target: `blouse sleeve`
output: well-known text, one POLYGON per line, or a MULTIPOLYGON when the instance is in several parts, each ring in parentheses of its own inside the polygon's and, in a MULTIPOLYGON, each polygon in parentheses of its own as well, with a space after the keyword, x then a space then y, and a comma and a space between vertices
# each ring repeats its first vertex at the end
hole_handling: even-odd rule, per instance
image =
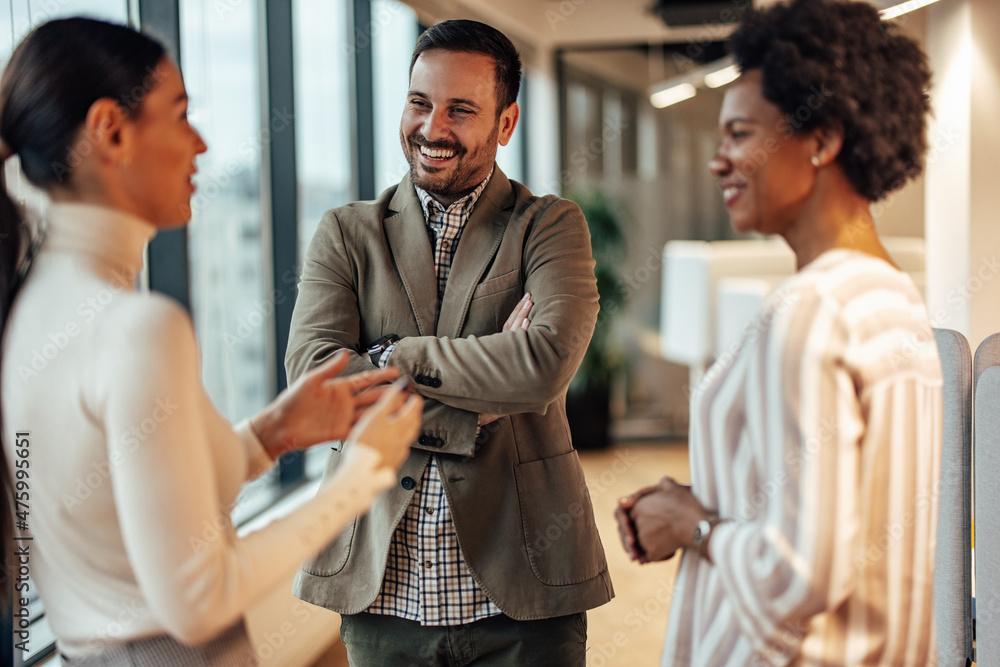
MULTIPOLYGON (((148 299, 131 313, 124 307, 110 336, 122 336, 118 344, 108 346, 116 355, 102 361, 107 377, 118 379, 103 390, 104 420, 109 433, 122 432, 156 410, 158 400, 171 400, 177 407, 138 448, 126 450, 114 439, 109 439, 109 456, 118 456, 121 463, 113 468, 114 493, 123 539, 134 574, 154 614, 171 634, 188 644, 206 641, 236 621, 264 593, 292 575, 299 563, 319 551, 395 480, 392 471, 377 467, 379 455, 364 445, 348 449, 336 475, 323 485, 316 497, 290 515, 239 539, 219 498, 209 443, 202 416, 204 398, 198 381, 196 344, 189 318, 180 308, 162 299, 148 299), (224 526, 213 539, 204 540, 205 526, 224 526)), ((261 458, 250 456, 251 468, 261 466, 261 458)))
POLYGON ((250 426, 249 419, 239 423, 232 428, 239 439, 247 456, 248 465, 247 480, 254 479, 272 467, 274 461, 268 454, 259 439, 250 426))
POLYGON ((844 362, 850 337, 834 310, 815 298, 775 317, 755 342, 758 347, 747 370, 747 436, 757 457, 758 489, 749 494, 750 499, 714 531, 709 545, 712 559, 743 632, 759 650, 773 656, 795 656, 813 615, 836 606, 851 593, 851 555, 856 533, 856 487, 859 447, 865 429, 852 373, 844 362))

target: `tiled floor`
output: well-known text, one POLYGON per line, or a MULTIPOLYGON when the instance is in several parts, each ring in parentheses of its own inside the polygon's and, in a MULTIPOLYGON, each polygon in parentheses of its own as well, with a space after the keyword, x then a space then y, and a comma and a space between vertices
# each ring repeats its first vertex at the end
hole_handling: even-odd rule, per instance
POLYGON ((670 598, 678 560, 641 566, 631 562, 621 548, 613 513, 618 498, 668 475, 686 483, 689 479, 687 443, 629 444, 620 445, 603 453, 592 453, 582 457, 595 509, 598 526, 605 547, 616 596, 610 603, 589 613, 588 667, 642 667, 659 665, 659 655, 666 626, 670 598))
MULTIPOLYGON (((589 613, 588 667, 641 667, 658 665, 661 645, 666 626, 669 602, 677 561, 641 566, 631 563, 620 547, 613 512, 617 498, 645 485, 654 483, 665 474, 685 482, 689 480, 687 446, 682 443, 626 443, 601 452, 582 452, 581 457, 594 505, 599 530, 604 543, 616 595, 613 601, 589 613)), ((343 646, 339 642, 312 667, 343 667, 348 664, 343 646)))

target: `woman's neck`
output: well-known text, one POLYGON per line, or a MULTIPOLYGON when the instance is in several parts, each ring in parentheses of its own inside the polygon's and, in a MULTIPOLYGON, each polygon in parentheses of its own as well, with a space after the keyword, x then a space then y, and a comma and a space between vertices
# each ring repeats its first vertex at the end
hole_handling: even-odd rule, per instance
POLYGON ((874 256, 894 265, 878 237, 868 201, 857 193, 840 174, 830 174, 829 178, 821 179, 798 219, 785 230, 783 236, 795 254, 798 269, 802 269, 823 253, 836 248, 849 249, 874 256))
POLYGON ((47 192, 53 203, 85 204, 112 209, 149 221, 150 217, 145 212, 136 207, 134 202, 127 196, 120 183, 100 175, 94 168, 85 169, 81 167, 72 173, 66 183, 50 187, 47 192))

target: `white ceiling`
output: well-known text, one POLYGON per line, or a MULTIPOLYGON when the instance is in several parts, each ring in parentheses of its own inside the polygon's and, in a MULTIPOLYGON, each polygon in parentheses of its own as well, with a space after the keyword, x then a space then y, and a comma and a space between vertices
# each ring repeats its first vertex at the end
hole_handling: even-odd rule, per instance
POLYGON ((478 18, 531 45, 552 47, 594 45, 623 45, 724 39, 732 28, 719 24, 713 26, 678 29, 670 29, 658 18, 647 11, 653 0, 505 0, 502 4, 492 0, 406 0, 424 18, 478 18))
MULTIPOLYGON (((496 0, 404 0, 415 8, 423 21, 430 23, 447 18, 472 18, 482 20, 504 31, 522 48, 624 45, 715 41, 724 39, 733 28, 720 21, 701 26, 682 28, 670 28, 647 10, 653 0, 505 0, 501 3, 496 0)), ((878 8, 895 4, 901 0, 870 0, 878 8)), ((757 7, 772 4, 778 0, 752 0, 757 7)))

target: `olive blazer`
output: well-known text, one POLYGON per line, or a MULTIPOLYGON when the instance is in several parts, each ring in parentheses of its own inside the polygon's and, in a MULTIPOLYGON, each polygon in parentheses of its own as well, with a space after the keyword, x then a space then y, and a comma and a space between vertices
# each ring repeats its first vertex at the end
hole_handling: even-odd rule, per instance
MULTIPOLYGON (((388 362, 413 378, 426 401, 422 431, 399 475, 399 483, 376 500, 375 505, 297 574, 294 593, 304 600, 343 613, 360 613, 372 603, 380 588, 392 536, 432 455, 436 457, 464 558, 478 585, 505 614, 520 620, 547 618, 583 611, 611 600, 613 591, 588 492, 565 416, 565 393, 590 340, 599 308, 588 226, 576 204, 554 196, 536 197, 496 168, 460 238, 437 319, 435 269, 424 216, 409 175, 372 202, 353 203, 325 213, 306 254, 285 361, 290 382, 343 348, 352 354, 346 374, 373 369, 365 349, 384 334, 402 335, 388 362), (503 323, 525 292, 533 296, 530 328, 501 333, 503 323), (506 415, 476 435, 479 412, 506 415)), ((330 476, 338 465, 339 452, 332 450, 325 475, 330 476)))

